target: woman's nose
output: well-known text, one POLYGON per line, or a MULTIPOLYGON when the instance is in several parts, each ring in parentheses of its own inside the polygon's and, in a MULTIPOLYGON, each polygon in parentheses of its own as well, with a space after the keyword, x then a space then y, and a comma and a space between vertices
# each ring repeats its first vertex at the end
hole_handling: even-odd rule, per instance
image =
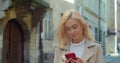
POLYGON ((72 33, 70 34, 73 34, 75 30, 71 28, 70 32, 72 33))

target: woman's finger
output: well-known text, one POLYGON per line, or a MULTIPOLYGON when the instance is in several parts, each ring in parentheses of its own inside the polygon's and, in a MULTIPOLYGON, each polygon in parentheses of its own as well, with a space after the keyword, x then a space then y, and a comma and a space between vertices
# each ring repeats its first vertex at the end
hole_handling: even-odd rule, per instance
POLYGON ((70 63, 72 59, 73 58, 69 58, 71 59, 65 60, 65 63, 70 63))

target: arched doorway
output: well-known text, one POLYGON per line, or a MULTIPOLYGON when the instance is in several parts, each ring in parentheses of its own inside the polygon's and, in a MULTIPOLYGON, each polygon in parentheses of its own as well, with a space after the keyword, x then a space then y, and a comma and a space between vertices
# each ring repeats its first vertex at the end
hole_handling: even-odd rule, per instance
POLYGON ((23 47, 24 43, 23 44, 24 40, 23 37, 24 39, 23 32, 23 31, 20 25, 18 24, 16 19, 13 19, 9 21, 6 26, 4 31, 3 42, 2 58, 2 63, 24 63, 23 59, 24 61, 24 56, 23 58, 24 54, 23 52, 24 52, 23 48, 24 50, 24 45, 23 47))

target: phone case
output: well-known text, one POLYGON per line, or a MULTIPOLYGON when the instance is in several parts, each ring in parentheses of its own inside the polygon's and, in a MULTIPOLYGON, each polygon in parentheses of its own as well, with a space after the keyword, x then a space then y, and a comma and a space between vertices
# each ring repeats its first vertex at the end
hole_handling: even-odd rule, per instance
POLYGON ((66 53, 65 55, 66 59, 68 59, 73 58, 71 59, 76 59, 76 56, 74 52, 69 52, 71 53, 66 53))

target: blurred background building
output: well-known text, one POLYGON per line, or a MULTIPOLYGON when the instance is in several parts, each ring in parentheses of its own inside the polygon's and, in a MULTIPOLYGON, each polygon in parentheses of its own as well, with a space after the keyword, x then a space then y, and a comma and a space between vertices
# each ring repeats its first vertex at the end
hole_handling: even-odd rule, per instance
POLYGON ((120 11, 119 7, 120 9, 120 0, 109 0, 106 2, 108 2, 106 6, 106 11, 107 17, 106 15, 107 24, 107 28, 108 26, 107 31, 107 35, 106 48, 107 55, 117 55, 119 50, 119 49, 120 45, 119 47, 120 40, 120 36, 119 38, 120 30, 119 32, 120 28, 120 21, 118 20, 120 20, 118 16, 119 16, 120 11))
POLYGON ((120 0, 0 0, 0 60, 1 58, 0 63, 46 63, 53 63, 54 53, 54 44, 56 43, 55 38, 54 36, 56 31, 62 15, 64 11, 70 9, 74 9, 78 10, 90 27, 91 33, 93 37, 98 43, 102 44, 103 50, 103 54, 106 55, 118 55, 118 51, 120 50, 120 17, 119 19, 120 13, 120 0))

